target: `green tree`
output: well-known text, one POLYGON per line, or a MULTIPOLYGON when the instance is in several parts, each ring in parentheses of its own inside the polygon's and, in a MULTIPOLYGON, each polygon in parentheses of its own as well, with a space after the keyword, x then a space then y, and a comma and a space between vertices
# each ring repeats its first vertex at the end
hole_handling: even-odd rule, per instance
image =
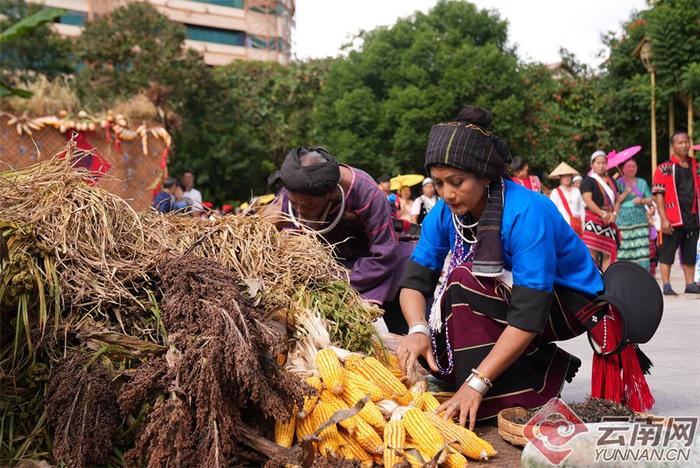
POLYGON ((189 93, 200 94, 207 91, 208 71, 199 54, 191 50, 184 49, 185 30, 182 25, 172 22, 147 3, 131 3, 115 10, 110 14, 87 23, 85 29, 77 41, 76 52, 83 65, 76 77, 76 90, 86 106, 100 109, 107 108, 117 100, 129 98, 153 84, 165 86, 170 90, 167 103, 177 111, 189 93))
POLYGON ((29 5, 23 0, 0 0, 0 11, 4 17, 0 21, 0 29, 7 38, 0 46, 0 76, 10 84, 18 84, 30 80, 37 74, 45 75, 50 79, 60 75, 73 72, 75 64, 70 41, 61 37, 50 29, 50 22, 60 15, 61 10, 53 9, 44 9, 38 5, 29 5))
POLYGON ((598 77, 586 66, 576 61, 575 57, 566 51, 561 50, 562 61, 555 69, 541 64, 527 64, 522 67, 523 84, 526 91, 523 121, 525 134, 519 145, 521 154, 526 156, 533 171, 541 174, 551 171, 559 162, 564 161, 580 170, 586 169, 589 155, 598 148, 606 148, 609 144, 609 135, 602 120, 601 96, 598 77))
POLYGON ((442 0, 427 14, 417 12, 412 17, 401 19, 391 27, 382 27, 359 35, 360 47, 332 63, 315 106, 316 142, 327 146, 331 153, 376 175, 385 172, 412 172, 421 169, 430 126, 454 116, 464 104, 473 104, 489 108, 494 115, 495 130, 507 136, 512 144, 524 133, 519 121, 523 113, 524 90, 519 76, 517 58, 514 52, 506 47, 507 24, 491 11, 479 10, 469 2, 442 0))
POLYGON ((189 108, 182 130, 176 133, 176 153, 170 164, 171 172, 179 176, 185 169, 194 170, 205 198, 219 203, 233 199, 247 200, 252 192, 259 194, 266 192, 266 178, 278 167, 291 147, 313 144, 311 114, 327 65, 326 61, 299 62, 284 66, 276 63, 237 61, 214 70, 213 98, 209 97, 198 115, 189 108))

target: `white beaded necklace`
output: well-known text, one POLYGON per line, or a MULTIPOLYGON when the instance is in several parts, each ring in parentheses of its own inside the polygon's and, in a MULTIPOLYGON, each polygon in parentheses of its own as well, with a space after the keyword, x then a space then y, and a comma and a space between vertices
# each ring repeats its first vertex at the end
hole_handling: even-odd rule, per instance
POLYGON ((453 224, 458 234, 464 242, 471 244, 475 244, 477 241, 476 234, 474 233, 474 229, 478 224, 478 220, 471 224, 466 224, 462 223, 458 216, 453 213, 452 218, 453 224), (471 233, 473 237, 469 239, 465 237, 464 232, 465 229, 468 229, 471 233))

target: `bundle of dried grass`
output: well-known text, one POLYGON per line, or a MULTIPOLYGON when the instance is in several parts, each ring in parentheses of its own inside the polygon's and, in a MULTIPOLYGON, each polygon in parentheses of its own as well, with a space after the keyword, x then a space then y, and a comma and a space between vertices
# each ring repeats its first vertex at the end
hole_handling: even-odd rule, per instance
POLYGON ((116 115, 122 115, 127 121, 132 123, 147 122, 153 121, 158 115, 158 110, 152 101, 143 93, 134 96, 128 100, 119 102, 114 105, 111 110, 116 115))
POLYGON ((70 145, 65 159, 53 159, 33 165, 19 171, 0 173, 0 209, 3 221, 30 227, 36 243, 50 247, 57 262, 64 306, 72 308, 98 308, 107 302, 120 306, 132 302, 139 303, 138 291, 147 279, 147 274, 165 253, 151 231, 144 228, 138 215, 125 201, 99 188, 86 184, 85 174, 74 170, 70 164, 76 147, 70 145))
POLYGON ((49 80, 43 75, 38 75, 36 79, 24 86, 28 90, 33 93, 29 99, 25 99, 17 97, 7 97, 0 99, 0 109, 9 112, 17 114, 25 114, 33 117, 55 115, 62 111, 66 111, 70 114, 78 111, 80 104, 79 100, 76 94, 70 86, 67 79, 59 77, 53 80, 49 80))

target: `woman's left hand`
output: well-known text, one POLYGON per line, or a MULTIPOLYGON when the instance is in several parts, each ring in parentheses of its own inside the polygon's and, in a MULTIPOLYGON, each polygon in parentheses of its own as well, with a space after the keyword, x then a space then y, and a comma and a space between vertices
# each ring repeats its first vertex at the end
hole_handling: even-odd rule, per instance
POLYGON ((475 426, 477 412, 483 397, 481 394, 472 388, 465 382, 455 393, 452 398, 440 405, 435 411, 438 414, 444 411, 443 418, 448 419, 459 412, 459 424, 464 427, 468 418, 469 422, 469 429, 473 430, 475 426))
POLYGON ((633 204, 640 205, 645 204, 645 200, 640 197, 635 197, 633 201, 635 203, 633 204))

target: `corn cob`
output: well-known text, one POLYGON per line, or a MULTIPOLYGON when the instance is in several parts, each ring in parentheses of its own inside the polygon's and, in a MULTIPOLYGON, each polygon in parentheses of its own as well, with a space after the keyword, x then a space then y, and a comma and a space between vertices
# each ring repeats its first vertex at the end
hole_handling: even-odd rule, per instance
POLYGON ((413 403, 415 407, 423 411, 428 412, 432 412, 440 406, 439 402, 432 393, 428 392, 424 392, 415 399, 413 403))
MULTIPOLYGON (((320 400, 328 404, 332 407, 334 412, 336 411, 348 409, 348 405, 341 399, 329 391, 324 389, 319 396, 320 400)), ((357 420, 361 418, 357 415, 342 420, 338 424, 351 434, 355 431, 357 424, 357 420)))
POLYGON ((356 363, 357 369, 365 378, 381 387, 392 397, 399 396, 409 393, 405 385, 382 364, 375 358, 371 357, 367 357, 356 363))
POLYGON ((444 462, 443 466, 446 468, 464 468, 468 463, 467 459, 463 455, 456 451, 452 451, 447 457, 444 462))
POLYGON ((412 408, 406 411, 402 420, 407 432, 409 433, 420 449, 428 454, 432 459, 445 445, 444 439, 437 428, 430 421, 426 414, 415 408, 412 408))
POLYGON ((461 453, 475 460, 487 460, 497 454, 492 445, 488 442, 480 438, 473 432, 451 421, 447 421, 438 415, 433 413, 426 413, 427 417, 452 447, 458 447, 461 453))
POLYGON ((384 392, 383 392, 382 388, 358 374, 352 371, 346 370, 344 383, 346 387, 353 387, 359 389, 364 394, 368 394, 373 402, 381 400, 384 392))
MULTIPOLYGON (((368 400, 360 411, 359 416, 374 427, 380 428, 384 426, 386 422, 383 415, 377 406, 370 400, 368 400)), ((360 400, 366 396, 363 392, 356 388, 346 385, 342 395, 343 400, 350 406, 354 406, 360 400)))
POLYGON ((381 466, 383 465, 383 455, 374 454, 372 457, 374 465, 381 466))
POLYGON ((318 377, 313 376, 306 379, 306 383, 315 389, 316 393, 304 396, 304 404, 302 408, 299 412, 299 418, 303 419, 310 414, 317 402, 322 388, 322 383, 318 377))
POLYGON ((409 391, 405 391, 407 392, 401 395, 394 395, 393 397, 399 404, 403 406, 407 406, 411 404, 414 400, 414 394, 409 391))
POLYGON ((343 390, 344 376, 344 370, 337 356, 333 350, 327 348, 318 352, 316 358, 316 363, 322 380, 326 387, 336 394, 340 394, 343 390))
POLYGON ((361 355, 355 354, 351 354, 344 360, 344 365, 346 369, 359 374, 363 375, 360 370, 362 363, 363 359, 361 355))
POLYGON ((291 418, 287 421, 275 421, 275 425, 274 432, 275 442, 280 445, 287 448, 291 447, 294 439, 295 430, 296 422, 296 406, 291 418))
POLYGON ((297 420, 296 425, 296 432, 297 440, 300 442, 307 436, 313 433, 315 428, 312 426, 313 422, 311 417, 305 417, 307 418, 297 420))
POLYGON ((406 432, 401 421, 390 421, 384 428, 384 447, 383 462, 385 467, 392 468, 403 460, 403 451, 405 446, 406 436, 406 432))
POLYGON ((362 419, 357 420, 357 426, 353 436, 359 444, 362 447, 371 454, 383 454, 383 445, 382 440, 375 430, 366 422, 362 419))
MULTIPOLYGON (((341 441, 335 422, 327 426, 319 435, 322 443, 321 447, 325 450, 320 453, 324 453, 327 451, 338 454, 341 441)), ((313 423, 314 432, 317 431, 320 426, 328 421, 332 418, 334 411, 332 407, 324 402, 319 402, 311 414, 313 418, 313 423)))
POLYGON ((353 437, 344 433, 340 433, 341 443, 340 448, 340 452, 343 457, 347 459, 356 460, 362 462, 372 462, 372 457, 353 437))
POLYGON ((423 451, 414 443, 406 441, 408 442, 405 445, 404 456, 405 454, 406 461, 410 464, 412 468, 421 468, 431 461, 429 456, 423 451), (416 451, 420 457, 416 456, 416 451))

